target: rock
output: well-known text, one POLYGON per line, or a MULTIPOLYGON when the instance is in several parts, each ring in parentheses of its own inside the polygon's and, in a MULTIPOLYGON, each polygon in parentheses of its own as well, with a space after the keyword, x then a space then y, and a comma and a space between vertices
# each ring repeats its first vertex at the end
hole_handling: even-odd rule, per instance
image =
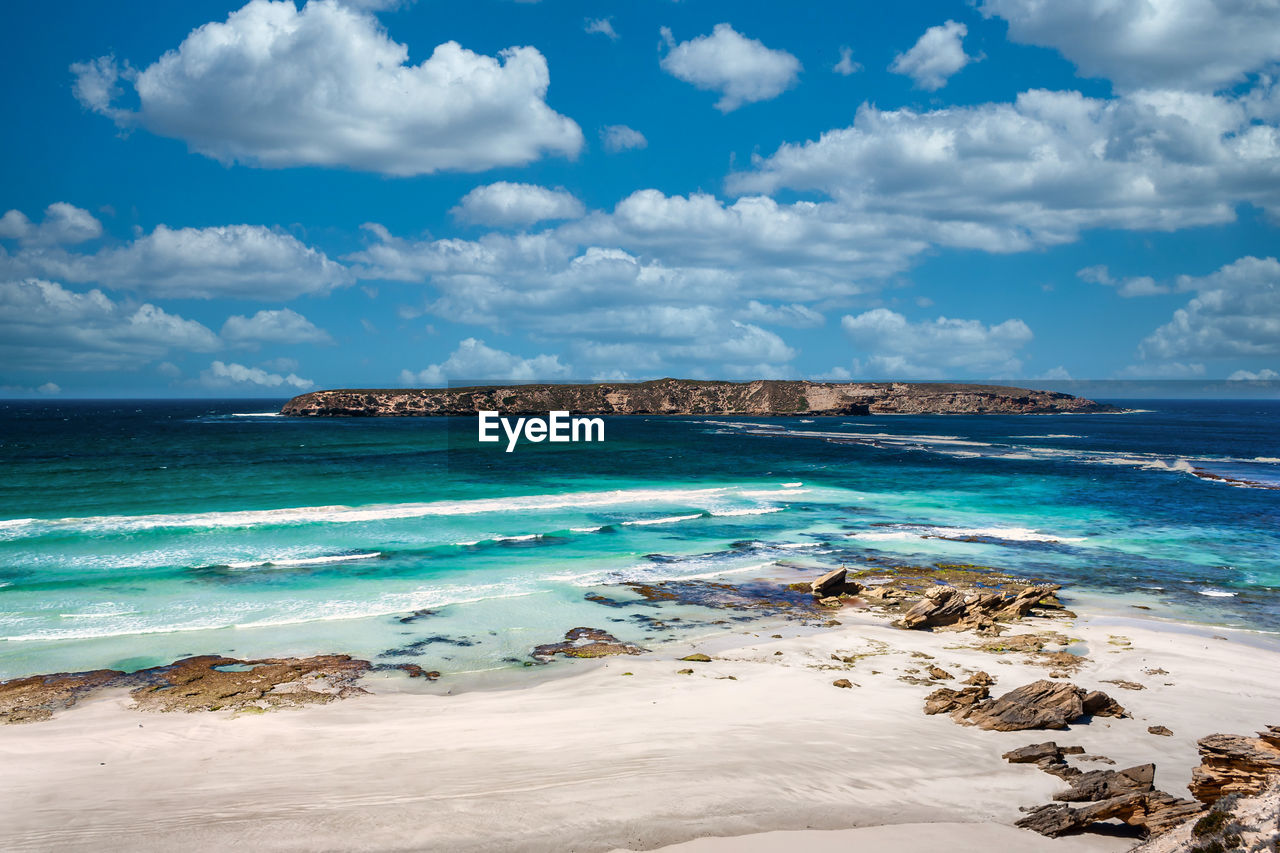
POLYGON ((973 686, 956 690, 948 688, 940 688, 925 698, 924 713, 928 715, 934 715, 944 713, 956 713, 965 712, 973 708, 977 704, 988 700, 989 692, 985 686, 973 686))
POLYGON ((688 675, 694 674, 694 670, 690 668, 685 669, 677 670, 677 674, 688 675))
POLYGON ((975 592, 967 595, 954 586, 941 585, 928 590, 923 598, 904 613, 900 621, 902 628, 921 629, 947 627, 957 630, 994 630, 995 620, 1016 620, 1025 616, 1044 599, 1060 588, 1056 585, 1040 585, 998 592, 975 592))
POLYGON ((184 658, 172 664, 135 673, 134 678, 145 683, 130 692, 136 707, 142 710, 169 711, 263 710, 280 707, 327 703, 335 699, 367 692, 355 685, 356 681, 373 666, 368 662, 345 655, 322 655, 309 658, 267 659, 245 661, 213 655, 184 658))
POLYGON ((705 654, 699 653, 694 653, 681 658, 678 660, 689 662, 711 662, 712 658, 705 654))
POLYGON ((595 658, 614 655, 639 655, 647 650, 633 644, 625 643, 602 629, 579 627, 568 631, 563 642, 541 645, 534 648, 531 654, 535 658, 542 659, 549 658, 557 654, 575 658, 595 658))
POLYGON ((1198 745, 1202 763, 1192 771, 1192 779, 1189 789, 1195 798, 1206 803, 1212 803, 1224 796, 1232 794, 1251 795, 1259 793, 1280 775, 1280 726, 1270 726, 1255 737, 1250 737, 1226 734, 1213 734, 1200 739, 1198 745))
POLYGON ((984 701, 959 710, 953 714, 956 721, 990 730, 1007 731, 1031 729, 1060 729, 1088 714, 1124 715, 1124 710, 1105 694, 1098 692, 1088 693, 1072 683, 1040 680, 1015 689, 993 700, 984 701))
POLYGON ((823 598, 817 602, 821 606, 831 608, 838 608, 843 606, 843 601, 841 598, 834 596, 823 598))
POLYGON ((1122 679, 1107 679, 1102 682, 1115 685, 1123 689, 1138 691, 1146 689, 1143 684, 1122 679))
POLYGON ((1149 726, 1147 732, 1153 735, 1169 737, 1173 736, 1173 732, 1163 725, 1149 726))
POLYGON ((54 711, 71 707, 87 694, 117 683, 126 673, 114 670, 96 670, 87 672, 40 675, 0 682, 0 721, 7 723, 22 723, 42 721, 51 718, 54 711))
POLYGON ((951 680, 955 677, 945 670, 935 665, 929 667, 927 671, 931 678, 939 680, 951 680))
POLYGON ((1194 802, 1180 799, 1161 791, 1133 793, 1087 804, 1082 807, 1074 808, 1064 803, 1053 803, 1039 807, 1017 822, 1017 826, 1035 831, 1050 837, 1056 837, 1070 831, 1086 828, 1094 823, 1113 819, 1117 819, 1155 835, 1171 829, 1202 810, 1202 806, 1194 802))
POLYGON ((967 685, 982 686, 988 687, 995 684, 995 678, 984 671, 979 671, 974 673, 962 683, 967 685))
POLYGON ((834 594, 838 594, 844 587, 847 576, 847 568, 841 568, 828 572, 812 582, 810 586, 813 595, 820 598, 825 598, 834 594))
POLYGON ((834 687, 841 688, 852 688, 852 683, 847 679, 841 678, 834 680, 832 683, 834 687))
POLYGON ((1082 701, 1084 713, 1088 715, 1121 718, 1129 716, 1121 705, 1105 693, 1098 691, 1093 691, 1086 694, 1082 701))
POLYGON ((1001 757, 1010 763, 1018 764, 1025 763, 1039 763, 1045 761, 1061 761, 1067 755, 1079 755, 1084 753, 1083 747, 1079 746, 1060 747, 1056 742, 1051 741, 1046 743, 1033 744, 1004 753, 1001 757))
POLYGON ((1154 779, 1155 765, 1150 763, 1117 771, 1108 769, 1088 771, 1072 778, 1068 790, 1054 794, 1054 800, 1062 802, 1093 802, 1134 793, 1148 792, 1154 790, 1154 779))

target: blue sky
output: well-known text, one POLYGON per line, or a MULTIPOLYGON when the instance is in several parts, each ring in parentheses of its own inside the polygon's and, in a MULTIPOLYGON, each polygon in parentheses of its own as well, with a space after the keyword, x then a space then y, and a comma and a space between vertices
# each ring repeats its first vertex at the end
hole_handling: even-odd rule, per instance
POLYGON ((434 385, 457 379, 553 380, 798 377, 842 379, 1276 378, 1280 365, 1280 87, 1280 6, 1260 0, 1098 0, 800 4, 700 0, 397 2, 85 3, 8 5, 0 14, 7 128, 0 141, 0 392, 5 396, 283 396, 320 387, 434 385))

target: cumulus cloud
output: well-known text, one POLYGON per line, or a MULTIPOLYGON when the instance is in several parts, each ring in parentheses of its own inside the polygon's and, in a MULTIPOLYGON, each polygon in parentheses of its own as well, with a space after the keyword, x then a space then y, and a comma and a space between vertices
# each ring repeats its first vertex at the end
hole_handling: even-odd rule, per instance
POLYGON ((825 319, 821 313, 805 305, 798 303, 786 305, 768 305, 756 300, 749 300, 744 308, 737 313, 737 319, 765 324, 801 328, 817 327, 825 324, 825 319))
POLYGON ((138 304, 115 301, 96 288, 83 293, 67 289, 57 282, 35 279, 0 282, 0 362, 25 369, 109 370, 133 367, 161 358, 172 350, 211 351, 221 345, 216 335, 202 324, 165 311, 149 303, 138 304))
POLYGON ((400 176, 523 165, 549 154, 576 156, 584 140, 578 124, 552 110, 544 101, 550 80, 546 58, 533 47, 509 47, 496 58, 475 53, 452 41, 438 45, 426 61, 408 65, 408 46, 392 41, 374 15, 333 0, 310 0, 300 11, 292 2, 253 0, 221 22, 210 22, 193 30, 180 45, 141 71, 120 70, 110 57, 73 65, 75 93, 85 107, 107 116, 124 128, 141 127, 162 136, 184 140, 191 150, 218 160, 271 168, 299 166, 341 167, 400 176), (122 79, 135 90, 139 104, 137 111, 112 106, 122 79))
POLYGON ((929 91, 935 91, 945 86, 949 78, 975 59, 964 52, 963 39, 967 34, 967 26, 949 19, 942 25, 930 27, 906 53, 898 54, 888 70, 911 77, 917 87, 929 91))
POLYGON ((884 308, 876 308, 855 316, 845 315, 840 325, 853 344, 868 355, 855 362, 855 372, 879 376, 926 378, 967 378, 1016 375, 1022 365, 1017 352, 1033 338, 1031 330, 1019 318, 988 326, 977 320, 940 318, 930 321, 912 322, 902 315, 884 308))
POLYGON ((782 145, 772 156, 753 159, 753 169, 729 176, 729 190, 739 193, 771 193, 786 189, 824 193, 865 216, 882 215, 914 218, 921 237, 937 245, 1005 252, 1074 241, 1085 228, 1168 230, 1234 221, 1236 204, 1250 202, 1280 216, 1280 131, 1256 120, 1246 102, 1228 97, 1151 91, 1109 100, 1087 98, 1079 93, 1033 90, 1021 93, 1013 103, 990 103, 922 112, 905 109, 886 111, 863 104, 852 126, 823 133, 817 141, 782 145))
POLYGON ((476 338, 468 338, 460 342, 456 350, 444 361, 417 371, 405 369, 400 373, 400 384, 412 386, 442 387, 450 381, 485 382, 552 380, 567 377, 569 370, 556 355, 539 355, 527 358, 489 347, 476 338))
POLYGON ((334 342, 329 333, 317 327, 302 315, 287 308, 277 310, 262 310, 252 316, 232 315, 225 322, 221 330, 221 337, 231 344, 256 347, 260 343, 300 344, 304 343, 325 344, 334 342))
POLYGON ((19 210, 11 209, 0 218, 0 239, 16 240, 23 245, 42 247, 63 244, 75 244, 98 238, 102 235, 102 224, 89 212, 64 202, 56 202, 47 207, 42 221, 37 225, 19 210))
POLYGON ((1273 381, 1280 380, 1280 372, 1270 369, 1262 369, 1257 371, 1237 370, 1228 376, 1228 381, 1273 381))
POLYGON ((315 383, 311 380, 302 378, 293 373, 284 376, 270 372, 258 367, 249 367, 236 363, 225 363, 219 360, 214 360, 209 368, 201 372, 198 383, 209 389, 275 389, 303 391, 313 387, 315 383))
POLYGON ((89 282, 172 298, 237 298, 255 300, 286 300, 305 294, 322 294, 354 281, 348 269, 284 231, 251 225, 234 225, 203 228, 170 228, 161 224, 152 231, 123 246, 105 248, 89 255, 64 250, 27 248, 10 255, 0 252, 0 270, 12 276, 45 276, 73 282, 89 282))
POLYGON ((1266 0, 1145 0, 1141 2, 1118 2, 1107 0, 984 0, 980 12, 1008 20, 1010 40, 1057 49, 1086 76, 1108 78, 1123 89, 1172 88, 1212 91, 1240 82, 1251 72, 1267 69, 1280 60, 1280 4, 1266 0))
POLYGON ((604 35, 610 39, 616 41, 619 37, 611 23, 612 19, 611 17, 604 18, 586 19, 584 23, 584 29, 587 34, 599 34, 604 35))
POLYGON ((852 48, 843 45, 840 49, 840 59, 833 67, 833 72, 843 76, 849 76, 861 70, 863 66, 852 59, 852 48))
POLYGON ((714 26, 712 34, 677 43, 670 29, 663 26, 661 33, 669 51, 660 60, 660 67, 669 74, 701 89, 720 93, 721 97, 714 107, 724 113, 728 113, 747 103, 773 99, 796 84, 802 67, 798 59, 787 51, 770 49, 758 40, 745 37, 737 32, 727 22, 714 26))
POLYGON ((1170 287, 1157 283, 1153 278, 1146 276, 1117 279, 1111 275, 1107 266, 1103 265, 1096 265, 1081 269, 1077 273, 1077 277, 1084 281, 1116 288, 1119 295, 1126 298, 1164 294, 1170 292, 1170 287))
POLYGON ((525 226, 548 220, 577 219, 585 214, 585 207, 575 196, 563 189, 554 189, 523 183, 498 182, 470 190, 450 212, 460 222, 496 226, 525 226))
POLYGON ((1178 291, 1193 291, 1195 295, 1186 306, 1175 311, 1172 319, 1143 340, 1140 346, 1140 354, 1144 360, 1207 359, 1266 356, 1280 356, 1280 262, 1270 257, 1263 259, 1251 256, 1242 258, 1203 277, 1181 276, 1176 280, 1178 291))
POLYGON ((617 152, 625 150, 646 148, 648 144, 647 140, 642 133, 625 125, 609 125, 600 129, 600 137, 606 149, 612 152, 617 152))

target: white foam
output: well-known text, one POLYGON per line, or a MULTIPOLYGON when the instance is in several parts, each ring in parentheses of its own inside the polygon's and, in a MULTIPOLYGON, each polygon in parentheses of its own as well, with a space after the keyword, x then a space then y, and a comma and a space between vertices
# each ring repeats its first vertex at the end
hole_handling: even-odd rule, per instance
POLYGON ((712 512, 712 516, 721 517, 753 516, 756 515, 769 514, 783 511, 784 507, 758 507, 754 508, 748 508, 724 510, 717 510, 712 512))
POLYGON ((231 417, 281 417, 281 412, 260 412, 258 413, 232 413, 231 417))
POLYGON ((643 489, 535 495, 507 498, 484 498, 468 500, 394 504, 357 507, 338 505, 255 510, 125 516, 101 516, 45 520, 35 519, 15 519, 12 526, 17 527, 19 522, 28 527, 75 528, 103 531, 127 531, 182 528, 208 529, 319 523, 356 523, 429 517, 596 507, 638 503, 688 503, 723 495, 731 490, 722 487, 697 489, 643 489))
POLYGON ((697 513, 688 515, 674 516, 652 519, 641 519, 622 522, 623 525, 630 526, 642 526, 666 524, 698 519, 704 517, 704 513, 697 513))
POLYGON ((1238 593, 1221 590, 1209 588, 1198 590, 1199 594, 1210 597, 1235 597, 1238 593))
POLYGON ((887 530, 873 530, 850 533, 846 537, 868 541, 901 541, 916 538, 984 538, 1018 542, 1075 543, 1086 541, 1086 537, 1070 537, 1045 533, 1028 528, 1005 526, 975 527, 970 528, 920 525, 905 525, 887 530))
POLYGON ((300 558, 276 557, 253 561, 247 561, 228 563, 227 567, 233 569, 247 569, 271 566, 276 567, 296 567, 327 564, 370 559, 382 556, 380 552, 363 553, 338 555, 328 555, 300 558))

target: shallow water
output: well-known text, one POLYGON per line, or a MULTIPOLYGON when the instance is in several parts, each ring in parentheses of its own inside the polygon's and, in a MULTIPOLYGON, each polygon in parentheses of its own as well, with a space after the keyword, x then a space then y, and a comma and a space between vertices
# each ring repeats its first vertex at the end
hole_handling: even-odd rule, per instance
POLYGON ((340 651, 453 672, 520 665, 531 648, 580 625, 603 626, 624 640, 653 643, 686 631, 705 631, 715 613, 691 609, 687 626, 658 628, 584 597, 623 581, 776 575, 781 567, 827 567, 871 557, 902 564, 973 563, 1012 569, 1109 595, 1137 596, 1157 613, 1256 630, 1280 630, 1280 500, 1276 402, 1140 402, 1141 413, 1118 415, 734 419, 608 418, 604 444, 520 445, 514 453, 474 442, 474 419, 291 419, 271 416, 262 401, 0 404, 0 676, 105 666, 133 669, 200 652, 260 657, 340 651))

